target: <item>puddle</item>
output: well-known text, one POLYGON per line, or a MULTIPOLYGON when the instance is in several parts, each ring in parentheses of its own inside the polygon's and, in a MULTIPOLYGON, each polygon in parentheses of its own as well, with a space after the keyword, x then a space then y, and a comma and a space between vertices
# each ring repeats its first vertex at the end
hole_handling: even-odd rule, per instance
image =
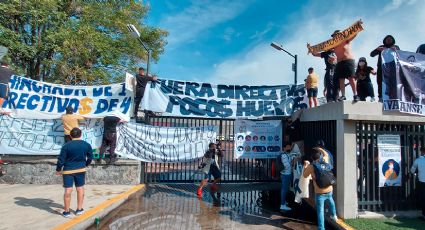
POLYGON ((282 215, 279 211, 280 183, 256 183, 252 184, 221 184, 217 193, 210 192, 209 188, 204 188, 203 199, 198 199, 195 194, 196 184, 155 184, 147 185, 146 190, 142 195, 133 197, 101 220, 99 225, 90 227, 89 229, 109 229, 113 230, 130 229, 252 229, 316 229, 315 222, 315 214, 310 210, 302 206, 296 206, 292 212, 282 215))

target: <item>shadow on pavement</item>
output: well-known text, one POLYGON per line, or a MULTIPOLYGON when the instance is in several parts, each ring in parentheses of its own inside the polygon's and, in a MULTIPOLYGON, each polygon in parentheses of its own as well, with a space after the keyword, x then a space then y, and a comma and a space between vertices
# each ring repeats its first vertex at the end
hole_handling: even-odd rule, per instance
POLYGON ((53 214, 56 214, 61 215, 60 210, 63 209, 63 205, 55 203, 52 199, 35 198, 15 197, 15 204, 25 207, 31 207, 46 211, 53 214))

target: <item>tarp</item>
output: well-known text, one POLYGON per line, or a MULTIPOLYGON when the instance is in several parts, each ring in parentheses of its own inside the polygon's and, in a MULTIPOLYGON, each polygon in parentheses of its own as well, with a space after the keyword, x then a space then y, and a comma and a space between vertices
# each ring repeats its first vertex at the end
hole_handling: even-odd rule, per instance
POLYGON ((165 116, 193 117, 216 118, 259 118, 267 116, 287 116, 300 109, 308 108, 304 100, 305 90, 304 85, 249 86, 245 85, 229 85, 204 83, 185 81, 179 81, 159 79, 157 82, 148 82, 142 101, 142 109, 158 112, 165 116))
POLYGON ((391 49, 387 49, 382 52, 383 92, 383 96, 384 110, 397 110, 401 112, 425 116, 425 55, 404 51, 395 51, 391 49))
POLYGON ((133 92, 127 89, 124 83, 95 86, 82 86, 64 85, 42 82, 19 76, 12 76, 10 82, 10 92, 8 100, 2 105, 8 111, 12 111, 11 116, 17 118, 42 119, 56 119, 63 115, 67 106, 74 106, 74 112, 88 118, 101 118, 108 115, 114 115, 128 121, 130 118, 133 92))

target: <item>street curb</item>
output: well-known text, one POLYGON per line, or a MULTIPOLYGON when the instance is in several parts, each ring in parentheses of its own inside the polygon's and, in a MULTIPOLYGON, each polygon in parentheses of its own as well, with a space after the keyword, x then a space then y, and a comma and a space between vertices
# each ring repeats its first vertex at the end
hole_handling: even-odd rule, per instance
POLYGON ((120 194, 105 201, 99 205, 87 211, 83 214, 74 218, 73 219, 62 224, 56 226, 52 228, 53 230, 76 229, 85 229, 93 225, 96 218, 101 218, 105 216, 113 210, 129 199, 129 198, 137 192, 145 188, 144 183, 139 185, 135 186, 128 190, 120 194))

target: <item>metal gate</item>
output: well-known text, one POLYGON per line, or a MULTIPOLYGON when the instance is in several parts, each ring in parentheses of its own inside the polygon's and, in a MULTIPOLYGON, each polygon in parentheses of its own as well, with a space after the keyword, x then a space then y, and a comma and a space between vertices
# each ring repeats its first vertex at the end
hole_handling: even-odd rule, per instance
POLYGON ((417 209, 417 194, 415 193, 416 183, 415 179, 409 176, 411 166, 413 162, 419 155, 419 147, 425 145, 425 124, 411 124, 368 122, 360 121, 356 123, 358 168, 358 203, 359 211, 377 211, 375 212, 417 209), (379 187, 379 171, 378 158, 377 135, 385 134, 400 135, 401 145, 401 155, 402 159, 400 175, 402 175, 402 186, 398 187, 379 187))
MULTIPOLYGON (((275 159, 235 159, 234 154, 234 119, 186 118, 178 117, 148 116, 144 119, 146 123, 155 126, 163 126, 186 127, 214 125, 219 127, 219 131, 217 135, 217 141, 221 141, 221 146, 224 151, 219 163, 222 175, 221 182, 271 182, 279 180, 277 176, 278 172, 273 172, 272 165, 274 165, 275 159)), ((193 176, 201 163, 201 159, 196 159, 188 162, 168 163, 146 163, 142 162, 142 176, 141 174, 142 183, 152 183, 163 182, 169 183, 178 182, 176 183, 194 182, 193 176)), ((266 118, 269 119, 278 119, 276 118, 266 118)))

